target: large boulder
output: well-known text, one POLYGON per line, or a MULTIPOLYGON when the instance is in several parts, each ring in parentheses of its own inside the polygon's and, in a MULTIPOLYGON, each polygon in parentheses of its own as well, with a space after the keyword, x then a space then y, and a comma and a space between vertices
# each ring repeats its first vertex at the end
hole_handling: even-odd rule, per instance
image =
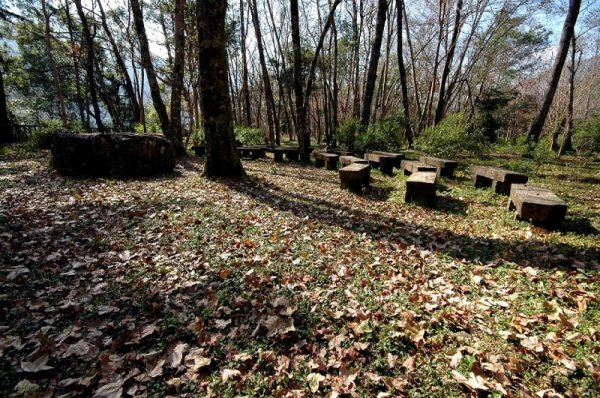
POLYGON ((142 135, 130 133, 104 133, 86 134, 58 132, 53 135, 51 151, 51 164, 60 174, 75 176, 132 176, 151 175, 171 172, 175 165, 175 152, 171 142, 161 136, 153 135, 142 135))

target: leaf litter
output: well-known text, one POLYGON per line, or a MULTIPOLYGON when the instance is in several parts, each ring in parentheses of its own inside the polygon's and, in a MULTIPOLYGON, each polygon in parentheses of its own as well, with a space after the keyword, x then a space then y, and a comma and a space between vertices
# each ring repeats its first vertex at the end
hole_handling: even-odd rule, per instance
MULTIPOLYGON (((479 203, 478 194, 465 180, 450 181, 435 211, 401 203, 403 177, 388 178, 375 172, 372 192, 359 196, 338 189, 337 173, 292 163, 275 164, 268 160, 244 163, 253 182, 233 183, 206 180, 199 175, 202 164, 192 158, 179 165, 176 176, 131 180, 66 179, 47 169, 47 157, 19 160, 25 165, 3 180, 0 197, 1 299, 0 350, 1 366, 0 391, 5 395, 129 397, 158 396, 391 396, 559 396, 572 397, 597 396, 600 376, 600 331, 598 267, 600 244, 596 233, 542 231, 512 219, 502 208, 504 199, 493 195, 479 203), (454 211, 450 195, 463 197, 466 210, 454 211)), ((594 225, 598 225, 598 197, 583 196, 594 225)), ((561 181, 558 190, 586 190, 577 181, 561 181)))

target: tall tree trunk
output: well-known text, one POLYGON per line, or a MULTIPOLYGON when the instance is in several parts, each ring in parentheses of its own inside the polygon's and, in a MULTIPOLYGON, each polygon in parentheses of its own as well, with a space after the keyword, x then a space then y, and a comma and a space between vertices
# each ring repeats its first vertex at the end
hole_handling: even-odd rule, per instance
POLYGON ((252 126, 250 95, 248 81, 248 66, 246 48, 246 28, 244 16, 244 5, 243 0, 240 0, 240 9, 241 31, 241 42, 242 64, 242 82, 241 95, 243 103, 243 107, 244 123, 247 126, 252 126))
POLYGON ((208 177, 225 177, 238 179, 245 178, 246 175, 236 149, 233 128, 232 111, 228 83, 228 64, 226 48, 226 37, 225 20, 227 1, 219 0, 196 0, 196 7, 198 30, 199 69, 201 96, 206 144, 206 153, 207 157, 204 174, 208 177))
POLYGON ((162 132, 173 144, 176 149, 184 144, 177 142, 176 138, 171 135, 170 123, 166 108, 161 95, 157 77, 152 61, 141 8, 139 0, 130 0, 134 21, 135 27, 139 41, 142 66, 146 72, 153 104, 158 116, 161 126, 162 132))
POLYGON ((51 69, 54 83, 57 93, 57 97, 59 105, 59 111, 63 128, 67 130, 68 123, 64 98, 59 73, 55 61, 52 45, 52 41, 50 27, 50 19, 45 0, 41 0, 42 11, 44 16, 45 30, 45 36, 49 65, 51 69))
POLYGON ((298 0, 290 0, 291 21, 294 67, 294 85, 296 116, 296 132, 298 139, 302 160, 309 161, 310 133, 308 129, 307 114, 304 97, 304 90, 302 68, 302 53, 300 37, 299 17, 298 4, 298 0))
POLYGON ((449 50, 446 55, 446 60, 442 72, 437 104, 434 119, 434 124, 437 125, 444 116, 446 108, 446 86, 457 44, 458 38, 461 28, 461 13, 463 4, 463 0, 458 0, 456 6, 455 18, 453 32, 449 50))
POLYGON ((249 1, 250 10, 254 28, 259 57, 262 79, 265 92, 266 107, 267 113, 268 138, 270 146, 274 146, 275 142, 276 131, 278 128, 275 124, 275 104, 270 79, 268 72, 263 44, 258 11, 256 1, 250 0, 249 1))
POLYGON ((377 76, 377 72, 384 29, 385 25, 387 9, 388 5, 387 0, 378 0, 378 5, 374 39, 372 45, 371 56, 367 75, 364 99, 363 107, 361 115, 361 128, 364 129, 368 126, 370 117, 372 100, 377 76))
POLYGON ((358 8, 356 4, 356 0, 353 0, 352 26, 353 36, 353 60, 355 64, 353 83, 353 113, 352 111, 353 118, 358 119, 360 116, 360 102, 361 98, 360 81, 360 42, 363 19, 363 0, 360 0, 358 8), (361 20, 359 27, 358 18, 360 14, 361 20))
POLYGON ((102 121, 101 112, 98 101, 98 96, 94 71, 95 67, 94 45, 91 33, 86 16, 81 5, 81 0, 75 0, 76 8, 82 24, 83 41, 86 54, 86 71, 89 87, 89 91, 91 99, 93 111, 93 115, 96 122, 97 127, 99 131, 107 131, 102 121))
POLYGON ((562 144, 558 153, 559 156, 563 155, 566 151, 572 150, 572 138, 574 130, 574 101, 575 81, 575 77, 577 69, 576 60, 576 36, 573 34, 571 41, 571 61, 568 67, 569 75, 569 85, 567 109, 566 129, 562 144))
POLYGON ((0 143, 12 141, 14 138, 12 135, 12 124, 8 116, 7 98, 4 86, 3 73, 4 65, 4 61, 0 53, 0 143))
POLYGON ((132 113, 132 123, 141 123, 141 112, 138 100, 133 87, 132 81, 124 60, 121 54, 121 50, 115 41, 107 23, 106 17, 101 0, 96 0, 99 7, 101 20, 103 28, 112 48, 115 60, 122 76, 123 76, 124 89, 130 102, 132 113))
POLYGON ((185 49, 185 10, 186 0, 175 0, 175 26, 174 37, 175 41, 174 56, 172 75, 171 104, 171 136, 174 141, 176 152, 181 156, 185 155, 185 147, 183 146, 182 121, 182 98, 184 75, 185 49))
POLYGON ((398 60, 402 97, 403 112, 405 127, 405 137, 408 143, 408 147, 410 150, 413 146, 413 135, 410 120, 410 113, 407 82, 405 64, 404 66, 403 45, 403 22, 404 0, 396 0, 398 32, 397 45, 397 56, 398 60))
POLYGON ((84 110, 84 102, 81 87, 80 68, 80 64, 77 53, 75 49, 77 47, 75 43, 74 34, 73 23, 70 12, 69 6, 70 0, 65 0, 65 14, 67 22, 67 28, 69 36, 71 51, 70 51, 73 62, 75 77, 76 100, 79 113, 80 120, 83 126, 87 125, 88 130, 90 125, 87 123, 86 114, 84 110))
POLYGON ((562 71, 568 52, 571 40, 574 35, 574 29, 578 17, 581 4, 581 0, 570 0, 568 11, 563 27, 557 55, 548 89, 546 92, 543 103, 528 133, 527 141, 531 144, 538 142, 558 86, 562 71))

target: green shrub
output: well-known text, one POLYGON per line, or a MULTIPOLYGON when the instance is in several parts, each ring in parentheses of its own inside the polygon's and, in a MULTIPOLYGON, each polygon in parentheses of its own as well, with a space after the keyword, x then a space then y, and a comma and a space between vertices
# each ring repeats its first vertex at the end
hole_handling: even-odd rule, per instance
POLYGON ((366 131, 359 135, 356 142, 355 149, 360 152, 364 152, 373 150, 388 151, 396 152, 401 150, 403 142, 404 120, 402 116, 395 116, 382 119, 368 127, 366 131))
POLYGON ((259 128, 255 128, 243 126, 235 126, 234 130, 236 141, 240 142, 243 145, 261 145, 265 143, 265 138, 263 130, 259 128))
POLYGON ((360 127, 360 121, 357 119, 347 119, 338 127, 334 133, 335 138, 337 142, 337 146, 344 148, 354 148, 355 138, 358 134, 360 127))
POLYGON ((36 130, 32 133, 31 142, 34 147, 42 149, 48 149, 51 147, 53 134, 58 131, 63 131, 62 123, 60 119, 49 119, 40 121, 40 128, 36 130))
POLYGON ((467 122, 466 118, 462 112, 445 117, 437 126, 425 130, 417 139, 416 145, 418 149, 433 155, 444 157, 452 157, 460 153, 465 152, 472 154, 481 155, 487 150, 489 143, 484 136, 480 129, 475 128, 467 122))
POLYGON ((197 146, 203 143, 205 139, 204 130, 202 126, 192 131, 190 136, 191 142, 193 146, 197 146))
POLYGON ((585 120, 576 127, 573 137, 573 148, 580 154, 585 154, 600 153, 600 116, 596 116, 592 118, 585 120))

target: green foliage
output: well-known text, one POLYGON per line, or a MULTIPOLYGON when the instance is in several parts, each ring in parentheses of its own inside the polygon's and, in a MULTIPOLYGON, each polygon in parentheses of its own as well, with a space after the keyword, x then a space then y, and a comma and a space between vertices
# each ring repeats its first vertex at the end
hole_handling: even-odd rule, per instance
POLYGON ((481 129, 476 128, 468 123, 465 116, 461 113, 446 116, 437 126, 425 130, 417 140, 417 148, 430 154, 445 157, 452 157, 462 152, 480 155, 484 153, 488 148, 489 143, 482 133, 481 129))
POLYGON ((52 137, 54 132, 64 130, 62 127, 62 123, 60 119, 47 119, 40 122, 40 128, 34 131, 31 138, 31 142, 34 147, 42 149, 49 149, 51 145, 52 141, 52 137))
POLYGON ((334 133, 335 138, 337 142, 337 146, 344 148, 353 148, 354 146, 355 138, 358 133, 360 126, 360 120, 352 118, 354 119, 347 119, 338 127, 334 133))
POLYGON ((537 173, 542 165, 550 163, 557 158, 557 154, 550 149, 550 139, 547 135, 538 142, 538 143, 533 149, 532 153, 532 158, 533 162, 536 166, 535 171, 537 173))
POLYGON ((392 152, 401 150, 403 140, 404 118, 401 116, 394 116, 392 117, 384 118, 369 126, 366 131, 358 136, 355 148, 359 151, 362 152, 373 150, 392 151, 392 152))
POLYGON ((205 139, 205 135, 203 127, 202 126, 192 131, 190 139, 191 139, 192 145, 196 146, 201 144, 203 143, 205 139))
POLYGON ((585 154, 600 153, 600 116, 595 116, 582 122, 576 127, 573 138, 573 148, 580 154, 585 154))
POLYGON ((265 139, 263 130, 259 128, 248 127, 244 126, 235 126, 234 130, 236 141, 238 141, 243 145, 261 145, 265 143, 265 139))
MULTIPOLYGON (((146 129, 146 133, 151 134, 161 134, 162 130, 158 116, 153 106, 145 107, 145 115, 146 129)), ((134 132, 141 134, 145 133, 144 132, 144 126, 140 123, 135 123, 133 127, 134 132)))

